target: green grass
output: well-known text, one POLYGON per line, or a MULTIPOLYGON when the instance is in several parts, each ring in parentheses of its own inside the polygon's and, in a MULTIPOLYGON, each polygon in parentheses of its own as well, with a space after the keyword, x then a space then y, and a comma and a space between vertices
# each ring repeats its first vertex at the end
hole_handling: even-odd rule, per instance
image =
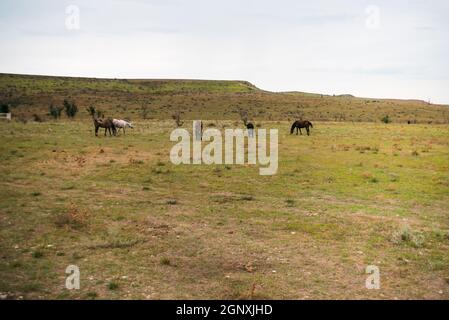
MULTIPOLYGON (((91 121, 57 121, 41 123, 8 123, 0 128, 3 142, 0 146, 2 205, 0 209, 0 291, 16 298, 135 298, 139 299, 192 298, 382 298, 449 298, 449 254, 449 223, 447 217, 447 204, 449 200, 449 127, 445 125, 418 125, 316 122, 311 136, 289 135, 289 122, 264 121, 262 128, 279 128, 279 170, 276 176, 259 176, 257 166, 214 165, 210 166, 174 165, 169 161, 171 121, 137 121, 135 129, 117 137, 94 137, 91 121), (379 265, 381 272, 381 291, 365 290, 365 267, 370 264, 379 265), (65 290, 65 269, 71 263, 80 267, 81 290, 65 290)), ((214 121, 217 128, 232 127, 233 121, 214 121)), ((185 124, 191 131, 191 122, 185 124)))

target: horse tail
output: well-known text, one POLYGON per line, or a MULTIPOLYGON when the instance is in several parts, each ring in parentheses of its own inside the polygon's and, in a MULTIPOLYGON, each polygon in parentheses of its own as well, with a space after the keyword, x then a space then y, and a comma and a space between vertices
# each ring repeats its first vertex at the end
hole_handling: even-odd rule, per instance
POLYGON ((296 126, 296 122, 294 122, 291 128, 290 134, 293 134, 294 130, 296 126))

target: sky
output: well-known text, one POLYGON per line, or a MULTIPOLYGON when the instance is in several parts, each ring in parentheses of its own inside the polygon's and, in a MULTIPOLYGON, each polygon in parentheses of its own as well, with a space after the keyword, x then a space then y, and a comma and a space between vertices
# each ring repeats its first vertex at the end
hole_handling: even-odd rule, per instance
POLYGON ((449 1, 445 0, 357 0, 316 0, 312 1, 292 0, 147 0, 72 1, 58 0, 0 0, 0 73, 34 74, 110 78, 218 79, 249 81, 265 91, 297 91, 330 94, 351 94, 362 97, 420 99, 434 103, 449 103, 449 1))

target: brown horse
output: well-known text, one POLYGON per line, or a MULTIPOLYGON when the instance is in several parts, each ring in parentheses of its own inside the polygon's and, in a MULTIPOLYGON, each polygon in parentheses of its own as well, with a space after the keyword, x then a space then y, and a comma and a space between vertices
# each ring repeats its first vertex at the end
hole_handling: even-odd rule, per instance
POLYGON ((100 127, 103 128, 105 128, 105 137, 107 132, 108 130, 111 137, 113 133, 114 137, 115 136, 117 132, 117 131, 112 119, 110 118, 104 119, 94 118, 96 117, 93 118, 95 129, 95 135, 98 136, 98 131, 100 127), (111 132, 112 129, 112 134, 111 132))
POLYGON ((313 126, 311 122, 306 120, 298 120, 294 122, 291 128, 291 132, 289 133, 293 134, 295 127, 296 129, 296 133, 298 136, 298 130, 302 136, 302 133, 301 128, 305 128, 307 132, 307 135, 310 135, 309 128, 309 127, 313 128, 313 126))

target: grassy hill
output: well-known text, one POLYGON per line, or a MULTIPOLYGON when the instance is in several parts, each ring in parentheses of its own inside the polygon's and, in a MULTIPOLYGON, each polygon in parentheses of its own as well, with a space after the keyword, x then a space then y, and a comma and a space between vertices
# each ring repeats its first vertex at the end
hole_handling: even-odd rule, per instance
POLYGON ((46 115, 50 104, 61 104, 64 99, 74 100, 80 108, 79 118, 89 117, 85 110, 86 106, 94 106, 103 111, 107 116, 124 117, 136 120, 144 118, 155 119, 168 119, 175 111, 181 110, 185 119, 193 118, 230 120, 238 119, 237 108, 247 109, 253 121, 264 120, 290 120, 301 117, 322 121, 362 121, 377 122, 387 114, 393 122, 449 123, 449 107, 444 105, 435 105, 416 100, 403 100, 358 98, 348 94, 337 96, 296 92, 275 93, 262 90, 245 81, 180 80, 140 79, 133 80, 60 77, 0 74, 0 103, 11 104, 14 116, 27 117, 36 114, 42 117, 46 115))

